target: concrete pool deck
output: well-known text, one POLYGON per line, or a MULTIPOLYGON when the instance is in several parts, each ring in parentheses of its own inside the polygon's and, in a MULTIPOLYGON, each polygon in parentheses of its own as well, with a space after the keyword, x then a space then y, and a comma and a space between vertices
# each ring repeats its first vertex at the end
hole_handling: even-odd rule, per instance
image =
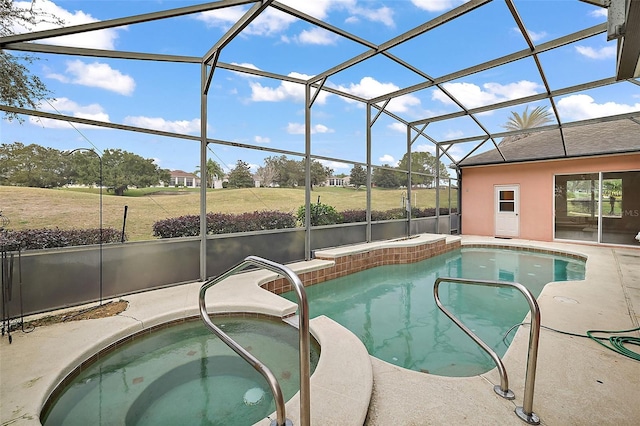
MULTIPOLYGON (((312 377, 312 425, 394 425, 483 424, 525 425, 514 413, 515 406, 522 406, 529 327, 520 326, 504 359, 510 386, 517 398, 511 402, 493 393, 493 386, 501 382, 495 369, 480 376, 465 378, 449 378, 405 370, 368 356, 357 338, 324 316, 311 321, 312 332, 322 345, 321 363, 312 377)), ((198 316, 197 301, 201 282, 125 296, 129 309, 114 317, 63 323, 37 328, 29 334, 14 330, 12 345, 5 337, 0 340, 0 425, 38 425, 40 410, 56 384, 74 368, 97 351, 136 332, 176 319, 198 316)), ((542 328, 540 338, 533 409, 543 425, 636 424, 640 418, 640 363, 609 350, 588 339, 561 334, 542 328)), ((640 319, 640 249, 462 236, 462 246, 482 244, 525 247, 579 254, 587 257, 586 281, 548 284, 538 298, 543 326, 580 334, 592 329, 619 330, 637 327, 640 319)), ((256 286, 273 277, 267 271, 256 271, 232 277, 213 287, 207 297, 209 309, 241 310, 248 309, 263 314, 285 316, 295 311, 295 305, 256 286)), ((296 273, 322 266, 326 260, 288 264, 296 273)), ((298 424, 295 400, 287 404, 287 416, 298 424)))

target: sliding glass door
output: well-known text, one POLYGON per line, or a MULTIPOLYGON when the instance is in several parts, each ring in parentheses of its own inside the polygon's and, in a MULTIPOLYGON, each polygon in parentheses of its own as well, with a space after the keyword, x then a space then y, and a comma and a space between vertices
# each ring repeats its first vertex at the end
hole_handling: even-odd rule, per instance
POLYGON ((562 175, 555 175, 555 198, 554 237, 558 239, 607 243, 636 245, 640 244, 634 238, 640 231, 640 171, 629 171, 627 172, 614 172, 562 175))

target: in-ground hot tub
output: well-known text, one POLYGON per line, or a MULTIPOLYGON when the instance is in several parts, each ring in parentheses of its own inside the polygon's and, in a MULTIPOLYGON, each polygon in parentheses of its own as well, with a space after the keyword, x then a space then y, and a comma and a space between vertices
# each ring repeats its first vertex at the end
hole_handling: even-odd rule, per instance
MULTIPOLYGON (((57 390, 47 403, 41 415, 42 425, 98 425, 219 424, 250 425, 268 416, 275 408, 269 387, 261 375, 209 331, 200 320, 184 322, 141 335, 103 356, 76 376, 65 381, 65 385, 57 390)), ((298 330, 278 319, 223 316, 213 318, 214 322, 230 336, 268 366, 277 377, 286 401, 299 390, 298 330)), ((311 372, 319 360, 320 346, 312 338, 311 351, 311 372)))

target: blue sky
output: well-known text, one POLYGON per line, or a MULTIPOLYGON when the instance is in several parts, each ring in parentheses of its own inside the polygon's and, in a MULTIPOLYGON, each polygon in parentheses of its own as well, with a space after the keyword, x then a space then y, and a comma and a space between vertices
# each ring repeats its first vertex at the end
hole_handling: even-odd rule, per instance
MULTIPOLYGON (((200 65, 42 54, 30 69, 50 87, 55 99, 41 103, 40 110, 197 136, 200 132, 200 65)), ((207 129, 209 138, 304 153, 304 89, 303 85, 217 69, 209 92, 207 129)), ((368 50, 365 46, 340 37, 270 7, 221 52, 220 61, 304 79, 314 76, 368 50)), ((434 78, 528 48, 504 2, 496 0, 389 51, 434 78)), ((34 143, 63 150, 84 147, 97 149, 120 148, 155 160, 160 167, 194 171, 199 164, 199 142, 87 126, 26 116, 24 123, 2 121, 0 143, 34 143)), ((202 57, 250 6, 237 7, 48 40, 47 44, 202 57)), ((281 0, 285 4, 379 45, 464 3, 458 0, 403 0, 381 1, 336 0, 281 0)), ((322 91, 312 109, 311 153, 315 155, 346 160, 342 162, 322 161, 337 173, 349 173, 353 162, 366 162, 366 110, 360 103, 322 91)), ((546 91, 533 59, 529 58, 444 83, 444 87, 469 109, 546 91)), ((615 75, 616 43, 602 34, 538 55, 552 91, 615 75)), ((606 22, 606 10, 575 0, 527 0, 514 2, 535 45, 606 22)), ((327 86, 370 99, 424 81, 423 77, 380 55, 328 77, 327 86)), ((627 81, 556 98, 561 123, 640 110, 640 86, 627 81)), ((198 4, 194 1, 38 0, 36 4, 73 25, 198 4)), ((386 109, 410 122, 458 111, 459 107, 439 89, 432 87, 393 99, 386 109)), ((397 164, 406 150, 406 126, 383 114, 372 128, 372 164, 397 164)), ((482 129, 468 116, 431 123, 425 131, 438 142, 482 135, 482 129)), ((227 169, 241 159, 256 169, 271 152, 210 144, 208 155, 227 169)), ((489 132, 500 132, 512 111, 522 112, 527 106, 550 105, 546 100, 480 114, 476 117, 489 132)), ((457 160, 478 143, 455 144, 449 151, 457 160)), ((416 140, 413 150, 434 152, 434 145, 425 139, 416 140)))

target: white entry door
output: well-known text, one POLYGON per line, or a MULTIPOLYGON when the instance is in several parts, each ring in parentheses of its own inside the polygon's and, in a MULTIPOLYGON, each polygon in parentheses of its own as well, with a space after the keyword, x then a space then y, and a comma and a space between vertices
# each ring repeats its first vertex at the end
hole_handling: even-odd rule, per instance
POLYGON ((495 236, 502 237, 519 237, 519 185, 506 185, 504 186, 495 186, 495 236))

